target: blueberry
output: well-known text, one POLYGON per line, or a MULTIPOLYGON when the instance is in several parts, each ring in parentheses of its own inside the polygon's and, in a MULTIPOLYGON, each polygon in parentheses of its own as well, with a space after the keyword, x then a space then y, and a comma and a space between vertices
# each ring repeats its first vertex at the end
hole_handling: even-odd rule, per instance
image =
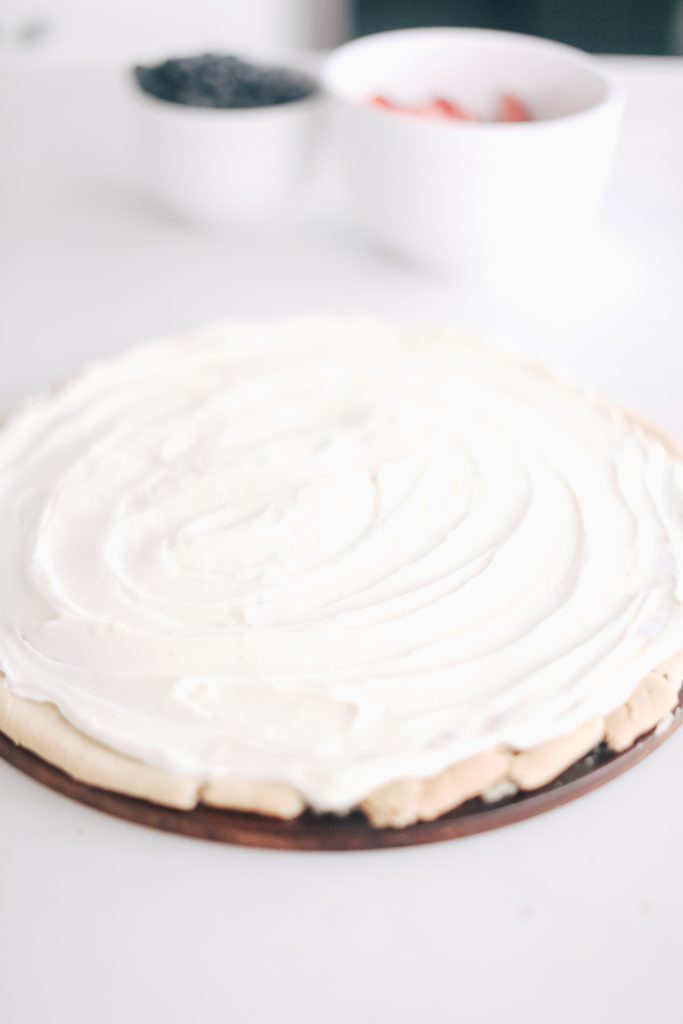
POLYGON ((134 74, 136 81, 144 91, 160 99, 184 105, 219 108, 248 108, 275 105, 300 100, 312 94, 316 88, 314 81, 306 75, 297 71, 249 63, 235 55, 206 54, 198 56, 169 59, 156 65, 135 67, 134 74))

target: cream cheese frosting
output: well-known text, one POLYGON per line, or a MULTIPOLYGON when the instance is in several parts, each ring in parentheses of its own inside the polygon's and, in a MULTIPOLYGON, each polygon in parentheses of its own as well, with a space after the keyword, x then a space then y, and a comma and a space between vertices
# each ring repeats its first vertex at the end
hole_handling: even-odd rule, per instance
POLYGON ((231 776, 289 783, 316 809, 344 811, 388 781, 434 774, 459 760, 499 746, 525 749, 566 733, 623 703, 649 669, 683 648, 683 462, 616 406, 546 369, 445 330, 353 319, 315 319, 237 323, 147 344, 90 367, 65 387, 24 404, 0 430, 0 668, 12 693, 55 704, 71 724, 115 749, 201 783, 231 776))

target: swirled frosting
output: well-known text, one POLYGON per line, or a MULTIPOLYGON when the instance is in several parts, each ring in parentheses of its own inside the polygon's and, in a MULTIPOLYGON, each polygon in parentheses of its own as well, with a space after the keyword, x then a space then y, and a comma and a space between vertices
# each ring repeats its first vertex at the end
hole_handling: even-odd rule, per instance
POLYGON ((392 778, 433 774, 461 758, 500 744, 524 748, 563 733, 625 701, 642 675, 683 646, 683 462, 610 403, 537 366, 444 331, 350 319, 312 319, 228 325, 141 346, 87 369, 67 386, 24 404, 0 431, 0 668, 14 693, 56 704, 70 723, 114 748, 199 781, 232 775, 289 782, 317 808, 344 810, 392 778))

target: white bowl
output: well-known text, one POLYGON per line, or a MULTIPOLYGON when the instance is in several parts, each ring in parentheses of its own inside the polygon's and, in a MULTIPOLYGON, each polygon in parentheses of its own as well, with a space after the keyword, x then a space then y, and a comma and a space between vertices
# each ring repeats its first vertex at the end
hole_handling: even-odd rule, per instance
POLYGON ((368 232, 380 245, 412 261, 449 270, 465 271, 486 266, 502 269, 520 261, 544 259, 576 237, 595 212, 606 183, 620 124, 623 99, 596 61, 576 49, 555 42, 512 33, 474 29, 443 28, 395 31, 362 38, 338 48, 325 62, 322 81, 334 100, 346 173, 368 232), (484 118, 492 116, 503 93, 512 93, 528 104, 536 120, 522 124, 429 119, 382 110, 366 102, 377 93, 410 105, 439 97, 451 99, 484 118))
POLYGON ((139 175, 147 194, 166 209, 188 221, 203 226, 218 227, 269 215, 288 201, 305 180, 313 148, 320 105, 319 94, 276 105, 244 109, 217 109, 177 104, 156 98, 132 82, 130 89, 139 175))

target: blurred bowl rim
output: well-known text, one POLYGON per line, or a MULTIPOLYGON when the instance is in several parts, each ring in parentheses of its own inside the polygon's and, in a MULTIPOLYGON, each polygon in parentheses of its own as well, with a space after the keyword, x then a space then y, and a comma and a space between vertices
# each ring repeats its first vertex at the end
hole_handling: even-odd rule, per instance
POLYGON ((623 90, 593 55, 576 47, 540 36, 496 29, 450 26, 435 26, 392 30, 368 35, 351 40, 332 51, 323 61, 319 76, 320 88, 325 95, 352 108, 357 109, 370 117, 399 120, 400 113, 374 106, 362 98, 350 96, 338 87, 337 65, 352 51, 372 48, 375 43, 390 39, 444 39, 448 37, 465 41, 469 38, 475 39, 527 44, 534 48, 556 54, 593 74, 604 87, 604 95, 584 109, 561 115, 520 122, 486 121, 465 121, 454 118, 436 119, 404 116, 404 122, 415 126, 419 130, 438 131, 445 127, 450 131, 483 133, 516 132, 536 132, 560 127, 577 121, 594 117, 597 113, 610 108, 621 110, 624 104, 623 90))

